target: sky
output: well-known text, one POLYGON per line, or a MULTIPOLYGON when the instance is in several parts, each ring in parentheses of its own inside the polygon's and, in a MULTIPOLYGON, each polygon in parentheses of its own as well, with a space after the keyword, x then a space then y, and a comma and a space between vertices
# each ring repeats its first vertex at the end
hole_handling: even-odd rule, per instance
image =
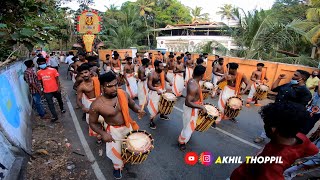
MULTIPOLYGON (((180 0, 180 2, 186 6, 193 8, 196 6, 204 8, 202 9, 203 13, 209 13, 211 21, 222 21, 221 16, 216 14, 217 11, 219 11, 219 7, 221 7, 225 4, 231 4, 237 7, 244 9, 245 12, 250 11, 256 9, 270 9, 275 0, 180 0)), ((104 12, 111 4, 115 4, 115 5, 120 7, 124 2, 129 1, 127 0, 94 0, 95 4, 90 8, 98 9, 100 11, 104 12)), ((72 2, 65 5, 75 10, 78 9, 78 4, 74 1, 72 1, 72 2)), ((131 1, 136 1, 134 0, 129 0, 131 1)))

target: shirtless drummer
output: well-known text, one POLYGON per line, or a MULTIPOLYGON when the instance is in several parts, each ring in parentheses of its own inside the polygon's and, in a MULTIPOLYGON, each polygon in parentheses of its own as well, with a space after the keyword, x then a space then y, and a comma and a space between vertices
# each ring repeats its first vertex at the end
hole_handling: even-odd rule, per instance
POLYGON ((121 147, 122 141, 119 139, 124 139, 127 133, 133 130, 138 130, 139 128, 136 122, 131 119, 129 112, 129 107, 133 112, 139 113, 139 117, 143 116, 145 112, 137 105, 135 103, 129 96, 126 92, 118 88, 117 84, 118 84, 116 76, 112 71, 108 72, 108 73, 101 75, 99 79, 103 91, 103 95, 97 98, 91 105, 89 112, 89 124, 92 129, 93 130, 102 136, 102 140, 106 142, 106 154, 112 161, 114 167, 113 174, 116 179, 122 179, 122 170, 124 165, 123 161, 121 157, 121 147), (105 131, 101 129, 101 125, 97 118, 101 115, 105 121, 104 129, 105 127, 105 131))
MULTIPOLYGON (((167 81, 172 87, 172 84, 165 75, 163 69, 164 69, 163 64, 161 61, 156 60, 154 63, 155 70, 152 70, 150 75, 149 75, 147 84, 149 89, 148 98, 149 96, 148 105, 147 107, 150 114, 150 129, 156 129, 156 126, 154 122, 153 123, 154 119, 159 112, 158 111, 158 105, 160 100, 160 96, 164 91, 165 93, 165 81, 167 81)), ((160 114, 160 118, 163 120, 168 120, 170 119, 166 116, 162 114, 160 114)))

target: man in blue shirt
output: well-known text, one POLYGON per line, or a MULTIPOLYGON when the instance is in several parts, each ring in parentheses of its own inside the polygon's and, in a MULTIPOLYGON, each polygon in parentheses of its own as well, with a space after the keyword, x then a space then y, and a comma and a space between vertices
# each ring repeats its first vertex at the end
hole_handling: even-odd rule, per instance
MULTIPOLYGON (((275 103, 276 102, 292 102, 300 104, 307 106, 308 102, 311 100, 312 96, 305 83, 308 78, 309 78, 310 75, 311 74, 303 70, 297 70, 294 74, 290 82, 286 84, 279 86, 279 84, 281 80, 286 78, 285 74, 280 74, 278 78, 273 84, 271 90, 278 93, 276 97, 275 103)), ((255 143, 259 143, 263 142, 266 137, 266 135, 264 131, 263 131, 260 136, 261 137, 257 137, 254 141, 255 143)))

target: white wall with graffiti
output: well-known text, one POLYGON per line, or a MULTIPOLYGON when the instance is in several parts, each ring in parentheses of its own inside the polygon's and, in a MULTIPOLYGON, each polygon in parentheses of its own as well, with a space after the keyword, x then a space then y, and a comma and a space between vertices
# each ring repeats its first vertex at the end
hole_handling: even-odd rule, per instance
POLYGON ((7 139, 15 146, 21 147, 26 150, 30 150, 30 144, 28 141, 31 126, 30 125, 31 106, 29 93, 28 86, 24 80, 23 75, 26 68, 22 61, 14 63, 13 65, 1 69, 0 72, 0 129, 7 139))

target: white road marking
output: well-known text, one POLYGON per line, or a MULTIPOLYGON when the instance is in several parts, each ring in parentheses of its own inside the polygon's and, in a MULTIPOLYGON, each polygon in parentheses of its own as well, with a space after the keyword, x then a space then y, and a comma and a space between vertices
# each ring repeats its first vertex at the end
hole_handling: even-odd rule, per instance
POLYGON ((91 165, 98 180, 106 180, 106 179, 100 168, 87 142, 80 126, 79 122, 77 118, 74 110, 69 98, 67 94, 66 96, 67 103, 73 122, 75 127, 79 138, 86 154, 86 155, 90 162, 93 162, 93 164, 91 165))
MULTIPOLYGON (((225 134, 226 135, 231 137, 235 139, 248 145, 258 149, 260 149, 263 147, 254 144, 241 138, 226 131, 217 127, 215 128, 214 129, 220 132, 225 134)), ((183 113, 183 110, 179 108, 174 106, 174 110, 175 109, 183 113)))

